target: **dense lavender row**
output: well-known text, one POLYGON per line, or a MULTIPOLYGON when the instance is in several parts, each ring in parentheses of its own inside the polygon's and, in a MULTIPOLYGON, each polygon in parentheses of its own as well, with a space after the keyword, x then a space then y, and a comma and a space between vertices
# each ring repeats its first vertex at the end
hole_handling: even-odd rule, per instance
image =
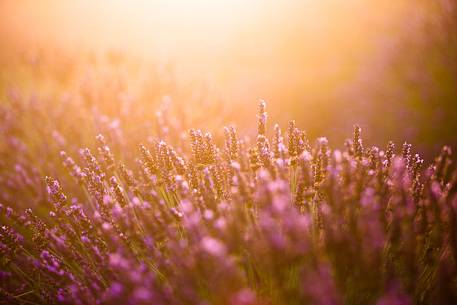
MULTIPOLYGON (((353 139, 347 141, 345 151, 331 149, 326 138, 320 138, 313 142, 291 121, 285 132, 276 124, 270 138, 264 102, 259 105, 256 141, 240 137, 233 126, 225 127, 225 142, 221 145, 207 132, 192 129, 186 135, 167 142, 159 138, 149 139, 139 146, 135 162, 121 162, 102 135, 97 136, 97 150, 81 149, 78 155, 61 151, 62 163, 68 172, 44 179, 47 186, 46 199, 24 210, 25 203, 15 202, 14 196, 1 195, 4 201, 0 207, 0 304, 225 304, 229 305, 280 304, 368 304, 391 305, 422 304, 457 304, 457 172, 453 170, 450 148, 445 147, 432 165, 427 166, 407 143, 398 149, 390 142, 385 150, 364 147, 359 126, 354 127, 353 139), (73 179, 72 188, 64 189, 58 181, 73 179)), ((34 176, 20 166, 1 181, 6 193, 7 180, 12 179, 17 191, 32 192, 38 199, 43 192, 43 183, 32 180, 34 176)))

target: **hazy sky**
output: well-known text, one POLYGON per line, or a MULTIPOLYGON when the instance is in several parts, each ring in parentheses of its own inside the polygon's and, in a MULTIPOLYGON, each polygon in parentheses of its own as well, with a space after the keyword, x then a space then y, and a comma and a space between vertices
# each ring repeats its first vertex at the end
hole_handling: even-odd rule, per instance
POLYGON ((360 62, 372 53, 380 38, 389 34, 404 12, 402 1, 330 0, 277 1, 273 0, 209 0, 205 1, 151 0, 83 0, 79 1, 49 0, 2 0, 0 4, 0 29, 4 45, 25 44, 30 43, 38 47, 49 47, 66 48, 74 52, 87 49, 101 51, 112 48, 123 50, 127 53, 144 56, 155 61, 171 60, 192 79, 207 79, 218 85, 223 92, 243 96, 248 92, 253 95, 271 98, 281 98, 290 93, 295 95, 303 89, 309 94, 322 94, 322 87, 326 93, 353 76, 360 62))

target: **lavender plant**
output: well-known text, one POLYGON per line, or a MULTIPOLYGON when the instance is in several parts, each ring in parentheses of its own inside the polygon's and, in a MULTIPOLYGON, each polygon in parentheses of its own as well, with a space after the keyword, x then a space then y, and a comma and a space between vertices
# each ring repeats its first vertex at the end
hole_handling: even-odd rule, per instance
POLYGON ((400 152, 391 141, 385 149, 364 146, 360 127, 355 126, 353 138, 347 141, 345 150, 332 149, 326 138, 310 139, 292 120, 284 133, 278 124, 271 129, 267 123, 266 104, 261 101, 257 118, 257 135, 253 141, 240 137, 234 125, 224 128, 224 139, 199 129, 173 131, 162 125, 169 119, 160 114, 158 137, 149 137, 139 144, 135 155, 114 135, 96 137, 96 149, 76 149, 64 143, 58 147, 63 151, 53 161, 55 168, 44 173, 29 153, 34 149, 20 143, 6 120, 2 126, 20 156, 14 171, 1 171, 0 240, 0 304, 213 304, 217 305, 292 304, 319 304, 323 305, 356 304, 402 305, 411 304, 457 304, 457 175, 448 146, 428 167, 406 142, 400 152))

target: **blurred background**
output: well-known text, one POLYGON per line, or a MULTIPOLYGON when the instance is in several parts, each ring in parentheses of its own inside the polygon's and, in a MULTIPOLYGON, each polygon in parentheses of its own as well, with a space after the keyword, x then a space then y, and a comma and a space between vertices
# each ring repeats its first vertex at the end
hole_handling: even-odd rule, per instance
POLYGON ((384 147, 390 138, 400 146, 406 140, 427 158, 437 153, 443 144, 457 148, 457 2, 452 0, 345 0, 282 0, 207 0, 84 0, 78 1, 36 0, 0 0, 0 105, 9 109, 22 107, 13 120, 5 109, 1 118, 19 126, 2 128, 34 143, 46 138, 85 145, 84 129, 93 129, 96 134, 104 123, 111 128, 121 126, 126 134, 146 137, 160 116, 155 112, 173 110, 189 125, 211 129, 234 123, 249 133, 255 131, 255 114, 259 98, 267 101, 270 122, 278 122, 285 128, 288 120, 293 119, 313 137, 326 135, 334 146, 342 147, 344 139, 351 136, 353 123, 361 125, 366 143, 384 147))

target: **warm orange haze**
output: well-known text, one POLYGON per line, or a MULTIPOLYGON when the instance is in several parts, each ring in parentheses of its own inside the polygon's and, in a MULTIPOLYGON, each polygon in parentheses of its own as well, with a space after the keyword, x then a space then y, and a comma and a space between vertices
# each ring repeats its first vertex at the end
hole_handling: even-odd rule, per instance
MULTIPOLYGON (((435 37, 426 31, 437 31, 437 35, 443 35, 450 27, 442 29, 438 17, 446 6, 438 7, 430 1, 311 1, 240 1, 177 1, 125 1, 119 0, 97 1, 6 1, 1 2, 2 64, 13 69, 18 57, 37 58, 46 56, 55 61, 62 57, 72 60, 90 55, 102 57, 110 52, 121 53, 127 61, 134 62, 141 69, 154 64, 173 71, 172 81, 178 83, 180 88, 191 86, 195 92, 211 92, 213 99, 221 99, 227 104, 236 105, 240 104, 252 114, 257 100, 261 98, 269 100, 274 116, 285 123, 294 113, 313 135, 329 134, 330 138, 341 141, 354 123, 362 124, 369 135, 382 128, 385 139, 398 136, 400 126, 402 135, 417 138, 416 144, 426 147, 434 145, 434 152, 443 144, 416 127, 402 128, 400 113, 409 112, 409 105, 413 106, 408 122, 415 124, 436 115, 416 113, 426 111, 429 104, 440 98, 438 94, 420 91, 437 85, 420 83, 427 78, 415 74, 427 74, 433 79, 448 79, 447 71, 440 71, 440 67, 451 68, 425 55, 430 47, 436 46, 435 37), (377 109, 387 111, 384 120, 356 118, 361 114, 376 115, 377 109), (385 87, 392 82, 403 88, 385 87)), ((435 125, 451 119, 447 106, 440 113, 435 125)), ((438 127, 446 141, 453 140, 446 133, 449 127, 438 127)), ((79 70, 79 83, 87 71, 79 70)), ((131 80, 139 74, 129 72, 131 80)), ((441 52, 447 45, 435 47, 441 52)), ((12 75, 4 68, 3 74, 12 75)), ((8 83, 3 75, 3 86, 8 83)), ((135 86, 133 79, 129 85, 135 86)))
POLYGON ((457 305, 457 102, 457 0, 187 0, 0 0, 0 305, 354 305, 457 305))

